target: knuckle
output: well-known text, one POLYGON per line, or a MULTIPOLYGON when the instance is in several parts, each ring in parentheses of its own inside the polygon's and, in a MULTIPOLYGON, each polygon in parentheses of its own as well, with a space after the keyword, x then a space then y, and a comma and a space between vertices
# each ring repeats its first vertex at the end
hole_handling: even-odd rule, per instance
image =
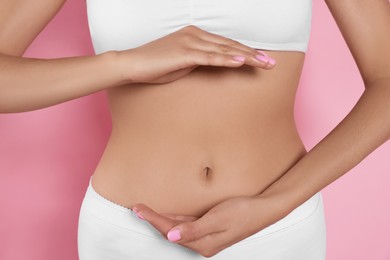
POLYGON ((183 46, 183 47, 177 50, 177 55, 184 57, 191 57, 189 56, 193 55, 193 50, 190 48, 183 46))
POLYGON ((215 250, 212 249, 208 247, 204 247, 206 248, 202 248, 200 252, 199 252, 202 256, 207 257, 211 257, 215 255, 216 254, 215 250))
POLYGON ((183 35, 182 33, 180 40, 183 43, 181 44, 188 45, 191 43, 192 43, 193 39, 193 36, 191 34, 185 33, 183 35))
POLYGON ((236 47, 241 45, 241 43, 235 40, 230 40, 231 44, 231 45, 236 47))
POLYGON ((208 60, 211 61, 215 60, 217 58, 218 54, 215 52, 208 52, 206 55, 208 60))
POLYGON ((179 54, 183 59, 185 66, 185 67, 194 66, 199 64, 202 57, 198 52, 193 50, 189 48, 184 48, 179 54))
POLYGON ((189 227, 188 225, 187 231, 190 238, 197 238, 197 237, 199 233, 199 229, 194 225, 190 225, 189 227))
POLYGON ((187 25, 189 26, 186 26, 177 31, 178 35, 180 36, 180 40, 183 44, 188 45, 192 43, 197 36, 195 32, 200 29, 192 25, 187 25))
POLYGON ((199 30, 199 28, 197 26, 193 25, 188 25, 184 27, 183 26, 182 30, 188 32, 195 32, 199 30))
POLYGON ((183 245, 185 246, 200 254, 202 254, 202 249, 199 245, 198 243, 194 243, 196 244, 187 245, 183 245))
POLYGON ((230 51, 231 51, 232 48, 230 46, 223 44, 219 46, 220 51, 224 53, 226 53, 230 51))
POLYGON ((211 257, 217 254, 219 251, 211 241, 210 239, 211 239, 210 235, 206 235, 205 240, 201 243, 197 245, 197 247, 196 251, 200 254, 205 257, 211 257))

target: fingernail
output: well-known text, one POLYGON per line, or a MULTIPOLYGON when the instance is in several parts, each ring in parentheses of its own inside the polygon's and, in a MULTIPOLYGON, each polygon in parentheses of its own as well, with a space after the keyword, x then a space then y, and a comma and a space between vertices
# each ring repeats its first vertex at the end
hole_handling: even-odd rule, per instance
POLYGON ((255 50, 264 56, 268 57, 268 55, 264 52, 260 50, 255 50))
POLYGON ((274 65, 276 64, 276 60, 270 57, 268 57, 268 63, 273 66, 274 65))
POLYGON ((243 56, 235 56, 234 55, 233 60, 239 62, 244 62, 245 61, 245 57, 243 56))
POLYGON ((136 216, 140 219, 145 220, 145 219, 138 210, 138 209, 135 208, 131 209, 135 212, 136 216))
POLYGON ((265 63, 268 63, 269 61, 269 57, 267 56, 259 55, 254 56, 256 57, 256 59, 265 63))
POLYGON ((136 216, 141 219, 144 220, 146 219, 138 212, 136 212, 136 216))
POLYGON ((172 242, 175 242, 181 239, 181 237, 180 230, 176 229, 169 231, 167 235, 168 240, 172 242))
POLYGON ((259 53, 266 57, 266 58, 261 58, 261 56, 257 55, 256 58, 264 62, 267 62, 271 65, 272 65, 272 66, 276 64, 276 60, 274 58, 270 57, 264 52, 260 50, 255 50, 259 53), (267 58, 267 61, 266 60, 267 58))

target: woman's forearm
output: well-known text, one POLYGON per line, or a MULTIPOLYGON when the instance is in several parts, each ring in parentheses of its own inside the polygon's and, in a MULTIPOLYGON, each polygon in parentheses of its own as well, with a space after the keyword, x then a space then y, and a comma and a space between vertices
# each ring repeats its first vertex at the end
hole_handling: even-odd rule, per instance
POLYGON ((53 59, 45 59, 27 58, 0 54, 0 113, 8 113, 28 111, 42 108, 80 97, 111 87, 122 84, 122 76, 116 66, 115 60, 116 52, 108 52, 94 56, 72 57, 53 59))
POLYGON ((254 49, 224 37, 209 33, 194 26, 186 26, 177 31, 136 48, 122 51, 111 51, 94 56, 65 58, 48 60, 16 57, 0 53, 0 113, 20 112, 42 108, 93 93, 107 88, 125 84, 137 83, 167 83, 178 79, 186 75, 198 66, 239 67, 245 64, 250 66, 267 69, 272 69, 275 65, 275 61, 271 57, 265 56, 254 49))
POLYGON ((337 127, 303 157, 280 178, 264 191, 258 198, 272 200, 274 204, 284 215, 288 213, 319 191, 343 175, 351 169, 378 147, 390 138, 390 78, 386 78, 382 79, 378 78, 368 86, 355 106, 352 110, 337 127))
POLYGON ((279 212, 286 214, 305 201, 310 197, 346 173, 378 147, 390 138, 390 53, 388 49, 390 42, 390 6, 387 0, 360 1, 346 0, 342 1, 336 0, 325 0, 352 54, 361 74, 365 87, 365 91, 353 109, 338 126, 292 167, 279 179, 257 197, 266 198, 274 202, 272 204, 279 208, 279 212))

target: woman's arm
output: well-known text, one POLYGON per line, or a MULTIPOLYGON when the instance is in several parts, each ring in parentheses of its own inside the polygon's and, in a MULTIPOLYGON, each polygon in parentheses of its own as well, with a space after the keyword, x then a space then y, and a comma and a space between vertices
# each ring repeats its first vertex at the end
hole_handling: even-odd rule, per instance
POLYGON ((62 58, 56 59, 40 59, 19 57, 0 54, 0 113, 5 113, 22 112, 46 107, 80 97, 120 84, 120 77, 119 72, 114 69, 113 59, 110 53, 103 54, 94 56, 62 58))
POLYGON ((365 90, 358 102, 352 110, 339 125, 292 167, 278 180, 256 197, 239 197, 226 200, 216 205, 199 219, 188 216, 181 216, 157 213, 143 204, 137 204, 133 209, 172 241, 192 249, 205 256, 209 257, 281 219, 316 193, 343 175, 356 165, 374 150, 390 138, 390 49, 390 5, 388 0, 327 0, 328 5, 347 43, 358 66, 365 84, 365 90))
POLYGON ((205 32, 193 26, 186 27, 171 34, 137 48, 123 51, 111 51, 93 56, 60 58, 56 59, 41 59, 20 57, 33 40, 64 4, 65 0, 2 0, 0 4, 0 113, 20 112, 42 108, 87 95, 104 89, 135 82, 162 83, 172 81, 184 76, 200 65, 238 67, 244 64, 269 69, 273 67, 271 58, 268 63, 257 59, 262 56, 253 49, 232 40, 205 32))
POLYGON ((45 107, 88 94, 118 84, 120 78, 117 72, 113 70, 112 55, 106 54, 88 57, 78 57, 54 59, 50 60, 20 57, 39 33, 63 6, 66 0, 38 0, 34 1, 24 0, 3 0, 0 4, 0 113, 18 112, 31 110, 45 107))
POLYGON ((362 76, 365 86, 365 90, 361 97, 350 113, 341 121, 339 125, 301 159, 284 175, 257 197, 261 200, 267 199, 273 201, 285 215, 310 197, 343 175, 390 138, 390 5, 388 0, 326 0, 327 4, 338 25, 341 32, 354 58, 362 76))

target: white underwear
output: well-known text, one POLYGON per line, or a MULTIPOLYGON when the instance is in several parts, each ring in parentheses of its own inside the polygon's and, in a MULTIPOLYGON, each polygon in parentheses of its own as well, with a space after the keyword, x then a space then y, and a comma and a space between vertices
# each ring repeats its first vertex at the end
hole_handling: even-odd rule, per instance
POLYGON ((202 259, 227 260, 325 260, 326 246, 326 235, 324 213, 321 193, 316 194, 281 220, 251 236, 231 246, 212 257, 206 258, 193 251, 178 244, 170 242, 164 237, 150 224, 146 221, 139 219, 132 210, 116 204, 99 195, 93 188, 90 183, 85 195, 80 211, 78 232, 78 251, 80 260, 197 260, 202 259))

